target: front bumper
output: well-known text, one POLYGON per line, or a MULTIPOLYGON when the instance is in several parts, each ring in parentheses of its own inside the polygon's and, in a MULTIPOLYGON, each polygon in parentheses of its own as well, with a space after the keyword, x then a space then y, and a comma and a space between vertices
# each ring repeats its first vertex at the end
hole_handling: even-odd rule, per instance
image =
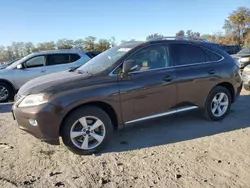
POLYGON ((63 116, 58 108, 51 104, 47 103, 45 104, 44 104, 32 107, 27 107, 19 108, 14 104, 12 108, 13 117, 17 121, 19 128, 29 133, 35 137, 47 143, 54 145, 59 145, 59 130, 60 126, 63 116), (30 119, 37 121, 37 125, 35 126, 30 123, 30 119))

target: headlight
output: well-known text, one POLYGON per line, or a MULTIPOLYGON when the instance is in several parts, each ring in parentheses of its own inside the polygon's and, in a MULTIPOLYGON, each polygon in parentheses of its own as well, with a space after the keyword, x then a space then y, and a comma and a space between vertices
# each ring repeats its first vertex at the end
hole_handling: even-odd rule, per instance
POLYGON ((31 94, 24 98, 18 106, 19 107, 28 107, 35 106, 46 103, 47 101, 45 94, 31 94))
POLYGON ((243 57, 245 58, 240 58, 240 62, 245 63, 246 62, 250 62, 250 57, 243 57))

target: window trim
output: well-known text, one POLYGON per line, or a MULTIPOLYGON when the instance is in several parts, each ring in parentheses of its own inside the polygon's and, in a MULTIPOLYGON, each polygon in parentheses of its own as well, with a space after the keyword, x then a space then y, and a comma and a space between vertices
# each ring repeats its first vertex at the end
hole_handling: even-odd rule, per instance
MULTIPOLYGON (((114 68, 109 74, 109 76, 116 76, 120 74, 116 74, 112 73, 115 72, 124 62, 125 61, 133 56, 134 54, 143 49, 146 48, 153 46, 161 45, 161 43, 156 43, 158 44, 152 44, 145 46, 143 46, 138 49, 127 57, 126 59, 119 63, 119 65, 114 68)), ((140 71, 134 71, 128 74, 134 73, 145 72, 147 72, 153 70, 159 70, 172 67, 173 66, 168 66, 170 67, 165 67, 152 69, 140 71)), ((167 45, 168 47, 168 44, 164 44, 161 46, 165 48, 165 52, 169 55, 169 49, 167 52, 166 47, 167 45)))
POLYGON ((37 57, 44 56, 45 60, 45 64, 42 66, 39 67, 43 67, 47 66, 47 55, 43 54, 39 55, 38 55, 31 57, 25 61, 19 64, 25 65, 23 66, 26 68, 40 68, 38 67, 26 67, 27 60, 28 61, 32 59, 37 57))
MULTIPOLYGON (((128 74, 137 74, 143 72, 153 71, 165 69, 169 69, 183 67, 198 65, 212 63, 224 61, 225 57, 221 55, 214 51, 202 46, 196 45, 198 44, 182 43, 184 44, 188 44, 200 47, 201 48, 204 50, 207 50, 221 57, 222 58, 216 61, 209 61, 197 63, 188 64, 184 65, 178 65, 174 66, 172 65, 168 67, 159 68, 146 70, 142 71, 134 71, 128 74)), ((123 61, 111 71, 108 75, 111 76, 117 76, 120 74, 114 74, 113 72, 117 69, 123 64, 125 60, 129 58, 134 54, 143 48, 148 47, 155 45, 159 45, 159 43, 155 44, 153 44, 146 46, 144 46, 138 49, 134 52, 127 58, 123 61)), ((165 43, 164 46, 167 46, 172 43, 165 43)), ((204 52, 205 54, 205 51, 204 52)))

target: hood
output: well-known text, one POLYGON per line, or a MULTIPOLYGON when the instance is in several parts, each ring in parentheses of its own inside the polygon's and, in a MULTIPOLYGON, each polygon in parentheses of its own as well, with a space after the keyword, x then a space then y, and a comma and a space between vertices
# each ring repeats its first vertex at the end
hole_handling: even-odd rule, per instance
POLYGON ((91 75, 86 73, 78 74, 80 73, 74 72, 62 71, 64 72, 59 72, 39 77, 36 78, 31 80, 26 83, 19 89, 18 94, 19 95, 24 95, 41 93, 45 92, 48 93, 54 93, 67 90, 72 89, 79 87, 87 80, 91 77, 91 75))

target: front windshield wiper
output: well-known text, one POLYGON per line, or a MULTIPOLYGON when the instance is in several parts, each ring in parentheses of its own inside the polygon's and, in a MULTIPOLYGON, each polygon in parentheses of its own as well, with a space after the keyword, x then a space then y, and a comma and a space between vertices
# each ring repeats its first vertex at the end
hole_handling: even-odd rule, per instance
POLYGON ((77 70, 77 74, 82 74, 86 73, 90 75, 94 75, 90 73, 91 72, 81 70, 77 70))

